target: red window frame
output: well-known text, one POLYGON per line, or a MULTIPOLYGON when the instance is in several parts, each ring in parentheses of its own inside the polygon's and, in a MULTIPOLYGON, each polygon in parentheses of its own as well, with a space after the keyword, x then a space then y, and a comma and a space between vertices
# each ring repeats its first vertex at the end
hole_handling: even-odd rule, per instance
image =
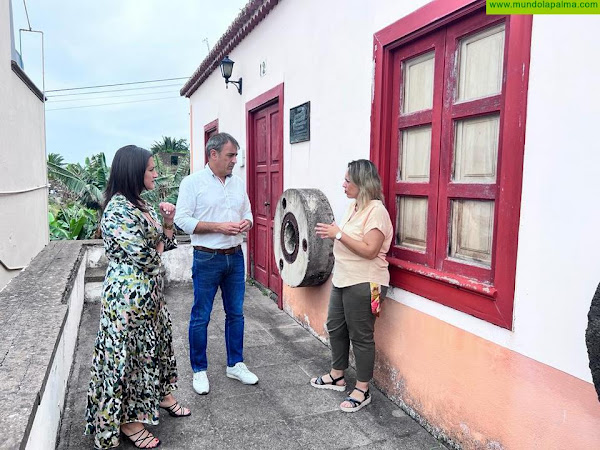
POLYGON ((390 215, 396 219, 396 194, 428 197, 427 251, 422 253, 393 245, 388 256, 390 264, 391 284, 508 329, 512 328, 518 229, 519 223, 532 16, 486 16, 484 0, 436 0, 382 30, 374 35, 375 72, 371 130, 371 158, 380 169, 390 215), (456 74, 452 69, 459 39, 500 23, 505 23, 504 69, 501 95, 454 104, 451 98, 456 84, 456 74), (496 183, 489 185, 458 184, 450 181, 454 140, 454 120, 494 113, 500 114, 498 158, 496 183), (458 262, 448 258, 450 203, 452 199, 489 199, 495 202, 492 260, 490 269, 458 262), (433 109, 404 116, 400 114, 401 61, 436 50, 433 109), (429 183, 405 183, 396 181, 399 129, 424 124, 432 124, 432 136, 429 183))
POLYGON ((209 123, 204 126, 204 148, 203 146, 204 152, 203 150, 204 156, 204 163, 205 165, 208 161, 206 154, 206 145, 209 138, 212 133, 214 132, 218 133, 219 131, 219 121, 220 120, 216 119, 209 123))

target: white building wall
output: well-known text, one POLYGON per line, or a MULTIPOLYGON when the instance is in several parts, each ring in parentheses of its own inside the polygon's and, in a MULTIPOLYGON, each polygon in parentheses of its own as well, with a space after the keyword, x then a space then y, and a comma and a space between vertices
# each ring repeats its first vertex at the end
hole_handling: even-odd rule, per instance
POLYGON ((44 104, 11 69, 11 41, 9 0, 0 0, 0 290, 4 287, 8 281, 19 273, 17 269, 26 266, 30 261, 49 241, 48 220, 44 117, 44 104))
MULTIPOLYGON (((591 381, 584 338, 588 310, 595 287, 600 280, 600 261, 595 256, 600 245, 600 215, 594 207, 600 194, 600 179, 597 175, 600 159, 594 132, 600 107, 595 100, 599 98, 597 45, 588 33, 600 24, 596 16, 535 16, 533 30, 523 185, 513 331, 506 330, 471 316, 399 289, 389 292, 393 299, 488 340, 587 381, 591 381)), ((226 91, 219 71, 214 72, 191 98, 194 115, 195 170, 199 167, 198 153, 203 141, 203 126, 218 117, 220 131, 227 131, 236 136, 245 151, 245 103, 280 83, 284 82, 284 188, 317 187, 327 195, 338 219, 348 202, 341 188, 347 161, 369 157, 372 75, 373 34, 427 3, 423 1, 401 2, 379 0, 368 8, 363 1, 306 1, 282 1, 229 55, 236 62, 232 79, 243 77, 244 89, 242 97, 233 88, 226 91), (311 101, 311 141, 293 145, 289 144, 289 108, 311 101), (259 77, 259 63, 266 60, 267 76, 259 77)), ((246 167, 236 169, 236 174, 244 175, 246 167)))

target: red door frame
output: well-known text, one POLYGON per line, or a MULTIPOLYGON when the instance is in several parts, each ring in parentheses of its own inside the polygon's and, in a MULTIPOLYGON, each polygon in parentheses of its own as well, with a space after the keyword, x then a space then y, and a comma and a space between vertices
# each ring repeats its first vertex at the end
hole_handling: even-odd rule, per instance
MULTIPOLYGON (((271 103, 277 103, 279 111, 279 127, 281 134, 279 153, 281 158, 280 165, 279 190, 283 193, 283 166, 284 162, 283 149, 283 120, 284 112, 283 108, 284 96, 284 84, 281 83, 246 103, 246 133, 247 155, 247 168, 246 172, 248 187, 248 194, 251 199, 255 199, 255 184, 254 173, 249 172, 254 168, 255 150, 252 146, 254 141, 252 122, 252 116, 254 111, 271 103)), ((251 263, 254 259, 255 250, 254 246, 255 242, 254 227, 248 234, 248 263, 247 272, 250 277, 251 263)), ((282 293, 282 281, 280 281, 277 294, 278 296, 278 307, 283 310, 282 293)))
POLYGON ((204 163, 205 165, 208 161, 206 155, 206 150, 205 152, 207 142, 209 138, 209 134, 214 131, 219 132, 219 122, 218 118, 217 118, 204 126, 204 148, 203 146, 204 152, 203 150, 204 156, 204 163))

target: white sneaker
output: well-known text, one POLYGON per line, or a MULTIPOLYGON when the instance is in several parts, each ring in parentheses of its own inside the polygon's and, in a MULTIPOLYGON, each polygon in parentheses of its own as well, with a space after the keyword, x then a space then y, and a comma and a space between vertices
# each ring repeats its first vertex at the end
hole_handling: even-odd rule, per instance
POLYGON ((197 394, 204 395, 208 394, 209 390, 209 382, 205 371, 194 372, 193 379, 193 388, 197 394))
POLYGON ((242 362, 238 362, 232 367, 227 367, 226 372, 227 377, 241 381, 243 384, 252 385, 256 384, 258 381, 258 377, 248 369, 246 365, 242 362))

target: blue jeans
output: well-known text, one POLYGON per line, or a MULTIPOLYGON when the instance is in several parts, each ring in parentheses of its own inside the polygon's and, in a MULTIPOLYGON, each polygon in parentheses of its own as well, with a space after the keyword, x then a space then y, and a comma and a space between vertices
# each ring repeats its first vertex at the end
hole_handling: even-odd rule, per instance
POLYGON ((244 260, 242 249, 233 254, 226 255, 209 252, 194 250, 192 273, 194 289, 194 301, 191 313, 189 328, 190 359, 192 368, 194 372, 206 370, 208 366, 206 353, 207 345, 207 330, 213 305, 214 298, 218 288, 221 288, 224 309, 226 314, 225 325, 225 339, 227 355, 227 364, 230 368, 237 363, 243 361, 243 343, 244 327, 243 304, 245 291, 244 260))

